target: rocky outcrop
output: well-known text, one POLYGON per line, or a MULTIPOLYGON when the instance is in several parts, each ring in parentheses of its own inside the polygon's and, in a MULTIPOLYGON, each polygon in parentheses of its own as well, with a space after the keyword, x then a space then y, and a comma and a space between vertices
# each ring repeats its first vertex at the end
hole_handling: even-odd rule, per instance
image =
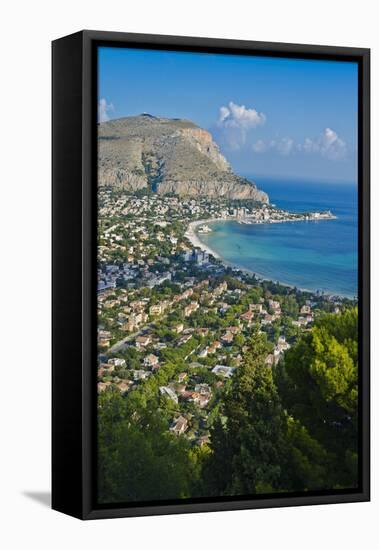
POLYGON ((257 189, 255 184, 233 173, 229 164, 219 150, 210 133, 189 121, 178 119, 163 119, 144 114, 136 117, 129 117, 98 124, 98 180, 100 186, 112 186, 133 192, 149 188, 160 194, 174 193, 180 196, 198 196, 221 197, 233 199, 251 199, 261 202, 268 202, 267 194, 257 189))
POLYGON ((180 196, 206 196, 215 198, 220 197, 231 199, 252 199, 258 202, 268 202, 268 198, 267 194, 259 190, 249 182, 246 183, 237 181, 231 181, 228 177, 223 181, 219 176, 215 179, 189 180, 182 181, 172 180, 167 180, 161 183, 156 191, 161 194, 174 193, 180 196))

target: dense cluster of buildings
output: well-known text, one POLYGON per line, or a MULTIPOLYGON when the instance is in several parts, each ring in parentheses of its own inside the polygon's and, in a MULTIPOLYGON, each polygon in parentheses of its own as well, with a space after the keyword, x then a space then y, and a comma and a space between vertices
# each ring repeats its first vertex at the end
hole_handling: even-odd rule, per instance
POLYGON ((174 435, 187 437, 201 446, 209 441, 208 423, 212 410, 217 404, 222 388, 230 382, 243 361, 243 355, 253 328, 267 334, 267 368, 275 367, 297 334, 311 327, 317 312, 326 302, 329 309, 339 307, 336 300, 331 303, 329 298, 313 295, 302 296, 298 306, 289 313, 286 303, 286 292, 277 295, 257 288, 260 284, 249 276, 225 267, 208 253, 193 247, 184 234, 190 221, 204 218, 232 216, 244 219, 253 212, 254 208, 242 207, 237 210, 221 202, 198 199, 181 200, 177 198, 152 195, 138 197, 122 195, 103 188, 99 194, 98 287, 98 392, 116 391, 127 398, 130 392, 142 386, 165 366, 168 351, 172 350, 180 360, 181 372, 177 373, 165 384, 160 385, 157 392, 159 399, 168 401, 173 408, 171 424, 167 427, 174 435), (229 287, 230 277, 237 283, 229 287))

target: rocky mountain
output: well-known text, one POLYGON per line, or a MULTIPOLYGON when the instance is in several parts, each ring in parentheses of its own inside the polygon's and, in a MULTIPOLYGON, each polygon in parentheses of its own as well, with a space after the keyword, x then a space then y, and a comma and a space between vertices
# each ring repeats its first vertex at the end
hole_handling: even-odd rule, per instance
POLYGON ((98 180, 100 186, 109 185, 129 191, 135 191, 149 188, 160 194, 174 193, 180 196, 194 196, 223 197, 233 199, 251 199, 261 202, 268 202, 268 195, 257 188, 255 184, 233 173, 229 164, 219 150, 210 133, 187 120, 158 118, 147 114, 129 117, 104 122, 98 125, 98 180))

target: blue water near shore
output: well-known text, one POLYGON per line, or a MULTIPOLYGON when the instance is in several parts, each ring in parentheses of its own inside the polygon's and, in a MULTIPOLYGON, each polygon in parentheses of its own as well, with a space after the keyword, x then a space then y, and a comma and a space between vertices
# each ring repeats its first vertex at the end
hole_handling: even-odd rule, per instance
POLYGON ((351 298, 357 296, 358 242, 357 215, 357 188, 355 184, 306 182, 266 179, 255 179, 258 186, 269 194, 270 202, 283 209, 299 212, 329 210, 337 216, 336 220, 289 222, 277 224, 245 225, 232 221, 211 223, 212 233, 199 235, 200 240, 229 262, 254 272, 264 278, 313 291, 318 290, 351 298))

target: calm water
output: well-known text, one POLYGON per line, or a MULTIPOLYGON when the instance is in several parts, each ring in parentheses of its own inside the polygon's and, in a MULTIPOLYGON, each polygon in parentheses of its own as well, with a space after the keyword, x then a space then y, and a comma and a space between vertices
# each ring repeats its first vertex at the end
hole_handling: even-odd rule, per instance
POLYGON ((328 293, 352 297, 357 295, 357 190, 354 184, 333 184, 310 182, 297 182, 261 179, 256 181, 258 186, 269 194, 271 203, 288 210, 301 212, 306 211, 330 210, 339 218, 335 220, 284 223, 278 224, 246 225, 235 222, 218 222, 211 224, 213 232, 206 235, 199 235, 202 241, 229 262, 250 270, 265 278, 311 290, 322 290, 328 293))

